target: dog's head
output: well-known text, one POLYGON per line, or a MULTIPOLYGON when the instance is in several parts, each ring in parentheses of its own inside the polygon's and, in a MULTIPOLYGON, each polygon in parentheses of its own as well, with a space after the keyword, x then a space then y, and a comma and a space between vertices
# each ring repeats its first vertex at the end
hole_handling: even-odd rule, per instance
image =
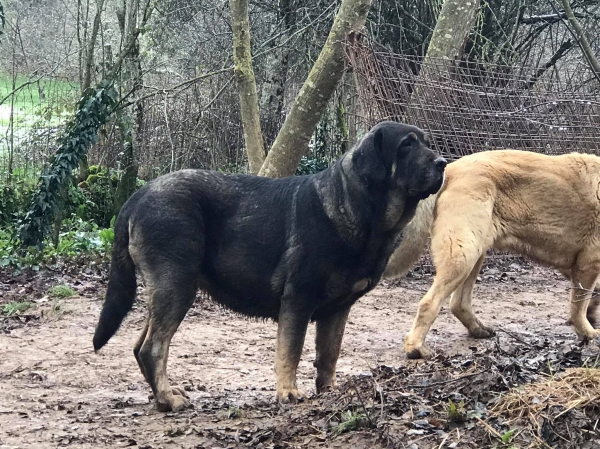
POLYGON ((352 151, 352 166, 356 174, 368 185, 377 189, 393 190, 400 190, 406 198, 424 199, 438 191, 443 184, 446 161, 429 148, 428 139, 423 130, 416 127, 389 121, 380 123, 371 129, 352 151))

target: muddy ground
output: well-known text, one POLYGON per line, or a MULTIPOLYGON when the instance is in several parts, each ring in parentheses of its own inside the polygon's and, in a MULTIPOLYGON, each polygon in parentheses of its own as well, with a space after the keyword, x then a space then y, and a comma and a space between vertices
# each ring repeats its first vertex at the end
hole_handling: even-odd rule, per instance
POLYGON ((310 326, 298 375, 300 387, 312 397, 299 405, 281 406, 274 403, 274 357, 276 324, 246 319, 199 298, 173 339, 168 369, 172 383, 187 389, 195 409, 173 414, 156 413, 148 399, 149 390, 131 353, 145 317, 143 288, 139 300, 119 332, 99 354, 94 353, 90 343, 101 306, 106 279, 105 266, 72 267, 16 276, 6 271, 0 278, 0 306, 16 300, 34 301, 35 307, 12 317, 0 316, 0 448, 93 447, 175 448, 294 447, 376 448, 509 447, 600 447, 600 401, 584 409, 564 412, 559 423, 549 419, 532 434, 526 422, 491 415, 488 411, 500 395, 516 385, 534 382, 572 366, 593 365, 599 353, 596 343, 581 347, 570 327, 565 324, 568 311, 568 283, 552 271, 519 262, 485 268, 475 289, 474 305, 480 319, 498 329, 498 338, 484 341, 471 339, 445 306, 427 339, 438 355, 432 362, 407 361, 401 347, 402 336, 409 328, 419 300, 431 283, 432 277, 418 273, 393 284, 385 282, 353 306, 338 366, 339 390, 317 397, 314 391, 314 325, 310 326), (66 282, 80 294, 62 300, 46 296, 48 286, 66 282), (457 404, 458 412, 453 414, 450 403, 457 404))

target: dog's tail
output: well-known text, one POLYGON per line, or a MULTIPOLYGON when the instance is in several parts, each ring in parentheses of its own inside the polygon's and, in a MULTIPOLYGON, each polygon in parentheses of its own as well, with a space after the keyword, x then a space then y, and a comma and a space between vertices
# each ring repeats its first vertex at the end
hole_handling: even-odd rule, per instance
POLYGON ((433 222, 435 205, 437 200, 438 194, 434 194, 419 202, 414 217, 403 230, 403 237, 400 244, 396 249, 390 258, 383 276, 385 278, 397 278, 402 276, 407 273, 418 260, 425 250, 433 222))
POLYGON ((123 208, 116 221, 114 228, 115 234, 109 277, 109 281, 105 300, 93 339, 93 345, 96 352, 103 347, 116 332, 124 319, 133 306, 136 294, 136 276, 135 265, 129 253, 129 212, 123 208))

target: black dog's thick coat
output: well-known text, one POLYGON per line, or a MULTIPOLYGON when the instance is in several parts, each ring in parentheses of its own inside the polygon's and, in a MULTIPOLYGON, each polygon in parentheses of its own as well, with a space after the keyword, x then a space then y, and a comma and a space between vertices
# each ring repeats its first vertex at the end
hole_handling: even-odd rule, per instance
POLYGON ((295 384, 295 373, 308 323, 311 319, 317 321, 317 388, 321 389, 334 385, 335 367, 349 307, 361 296, 377 284, 398 241, 401 229, 412 218, 418 201, 437 191, 442 184, 445 161, 428 149, 423 132, 417 128, 385 121, 375 127, 349 152, 344 155, 330 168, 316 175, 273 179, 200 170, 184 170, 160 177, 149 183, 128 200, 115 222, 115 238, 108 291, 94 339, 94 347, 97 351, 110 339, 133 304, 136 288, 136 269, 143 277, 150 295, 148 323, 134 351, 142 372, 151 386, 159 409, 164 410, 178 409, 189 404, 180 390, 169 387, 166 375, 166 362, 170 340, 193 301, 198 288, 206 291, 216 301, 244 315, 279 320, 276 369, 278 398, 282 400, 302 397, 295 384))

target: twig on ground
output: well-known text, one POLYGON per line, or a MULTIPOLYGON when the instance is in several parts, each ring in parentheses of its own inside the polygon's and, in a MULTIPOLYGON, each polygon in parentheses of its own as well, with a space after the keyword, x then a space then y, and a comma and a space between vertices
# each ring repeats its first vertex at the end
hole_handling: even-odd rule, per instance
POLYGON ((478 421, 491 433, 502 440, 502 435, 494 429, 482 419, 476 416, 474 416, 476 419, 478 421))
MULTIPOLYGON (((475 377, 482 374, 483 370, 478 372, 443 381, 434 382, 426 385, 406 385, 403 389, 416 388, 428 388, 445 385, 451 383, 470 378, 475 377)), ((393 391, 399 391, 397 390, 390 390, 393 391)))
POLYGON ((503 332, 511 337, 516 340, 526 345, 529 345, 529 343, 512 333, 503 328, 498 328, 499 331, 503 332))
POLYGON ((441 449, 450 436, 450 434, 447 434, 445 438, 442 441, 438 447, 438 449, 441 449))

